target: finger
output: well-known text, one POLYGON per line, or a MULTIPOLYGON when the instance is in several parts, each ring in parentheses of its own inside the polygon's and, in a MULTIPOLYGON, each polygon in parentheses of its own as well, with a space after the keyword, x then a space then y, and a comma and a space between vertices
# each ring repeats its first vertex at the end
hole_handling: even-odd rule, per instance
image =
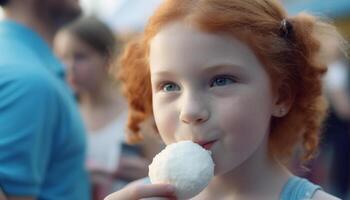
POLYGON ((170 198, 160 197, 156 197, 158 198, 143 198, 139 200, 178 200, 174 197, 170 198))
POLYGON ((120 199, 127 200, 138 200, 143 198, 160 197, 174 198, 175 196, 175 190, 174 186, 166 184, 150 184, 148 185, 138 185, 131 187, 127 187, 117 192, 111 194, 104 199, 107 200, 122 200, 120 199))
POLYGON ((168 199, 174 199, 175 195, 175 189, 173 186, 165 184, 152 184, 148 185, 138 185, 131 187, 127 187, 106 197, 105 200, 138 200, 143 198, 160 197, 168 197, 168 199))

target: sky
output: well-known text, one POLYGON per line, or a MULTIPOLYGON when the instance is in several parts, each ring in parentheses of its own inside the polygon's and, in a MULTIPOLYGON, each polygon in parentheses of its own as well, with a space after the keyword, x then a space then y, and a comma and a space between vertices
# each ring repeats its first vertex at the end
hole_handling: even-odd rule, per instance
POLYGON ((89 15, 92 14, 109 13, 117 11, 127 0, 80 0, 80 3, 85 13, 89 15))
POLYGON ((82 6, 85 14, 89 15, 94 14, 111 27, 114 31, 119 32, 140 31, 144 26, 146 22, 149 17, 158 6, 162 0, 98 0, 79 0, 82 6))

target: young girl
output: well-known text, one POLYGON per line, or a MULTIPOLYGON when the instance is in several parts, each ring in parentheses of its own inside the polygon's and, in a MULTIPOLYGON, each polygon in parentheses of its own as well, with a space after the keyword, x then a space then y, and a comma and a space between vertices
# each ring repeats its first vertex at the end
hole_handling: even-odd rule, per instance
MULTIPOLYGON (((169 144, 183 140, 191 140, 210 149, 215 165, 215 176, 204 190, 193 199, 200 200, 223 200, 227 199, 248 200, 300 200, 304 199, 327 200, 338 199, 322 191, 320 187, 293 175, 281 164, 289 158, 296 145, 302 145, 304 152, 304 160, 311 159, 317 148, 319 137, 319 129, 325 114, 326 105, 322 95, 321 77, 326 71, 320 36, 339 37, 333 27, 307 14, 289 17, 276 0, 166 0, 151 18, 141 41, 132 44, 127 48, 121 61, 123 65, 120 75, 130 108, 128 128, 134 132, 132 139, 138 138, 138 124, 148 117, 153 116, 159 133, 165 143, 169 144)), ((133 184, 109 196, 108 200, 122 200, 148 198, 176 198, 173 186, 164 184, 133 184)))

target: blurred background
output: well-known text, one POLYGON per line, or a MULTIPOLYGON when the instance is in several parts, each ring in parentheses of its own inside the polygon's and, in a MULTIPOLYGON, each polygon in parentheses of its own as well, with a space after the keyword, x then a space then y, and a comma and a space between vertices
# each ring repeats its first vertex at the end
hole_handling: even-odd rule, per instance
MULTIPOLYGON (((80 0, 80 3, 86 15, 92 15, 96 16, 112 28, 115 32, 122 33, 138 32, 142 30, 149 16, 159 4, 162 0, 149 0, 145 1, 135 0, 80 0)), ((289 14, 293 15, 301 11, 305 11, 331 19, 339 28, 342 33, 348 38, 350 34, 350 0, 281 0, 283 4, 287 7, 289 14)), ((3 16, 1 8, 0 9, 0 19, 3 16)))
MULTIPOLYGON (((350 68, 349 59, 336 48, 332 44, 332 40, 329 43, 329 51, 334 52, 332 62, 328 63, 329 69, 325 78, 325 91, 330 103, 330 107, 329 116, 323 129, 323 134, 319 156, 308 165, 307 169, 298 167, 300 163, 293 160, 290 164, 290 168, 297 174, 309 178, 314 182, 321 185, 325 190, 345 200, 350 200, 349 187, 350 189, 350 93, 350 68)), ((126 40, 131 38, 142 31, 148 18, 162 0, 80 0, 85 15, 94 16, 103 22, 112 30, 115 35, 126 40)), ((295 15, 300 12, 305 11, 322 17, 334 23, 347 41, 350 41, 350 0, 282 0, 290 15, 295 15)), ((4 16, 0 8, 0 19, 4 16)), ((298 152, 296 152, 296 159, 298 152)))
MULTIPOLYGON (((159 4, 162 0, 149 0, 145 1, 135 0, 80 0, 80 3, 86 15, 95 15, 110 26, 115 32, 128 32, 141 31, 145 24, 145 23, 152 12, 159 4)), ((306 11, 321 16, 327 17, 333 20, 344 34, 349 38, 350 32, 350 0, 281 0, 282 2, 287 8, 290 14, 293 15, 301 11, 306 11)), ((3 15, 1 8, 0 7, 0 19, 3 15)))

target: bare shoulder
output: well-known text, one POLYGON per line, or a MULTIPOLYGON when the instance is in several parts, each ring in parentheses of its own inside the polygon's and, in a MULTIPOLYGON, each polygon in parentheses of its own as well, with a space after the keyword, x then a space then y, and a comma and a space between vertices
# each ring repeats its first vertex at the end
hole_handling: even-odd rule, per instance
POLYGON ((325 192, 321 190, 318 190, 313 197, 312 200, 340 200, 340 199, 325 192))

